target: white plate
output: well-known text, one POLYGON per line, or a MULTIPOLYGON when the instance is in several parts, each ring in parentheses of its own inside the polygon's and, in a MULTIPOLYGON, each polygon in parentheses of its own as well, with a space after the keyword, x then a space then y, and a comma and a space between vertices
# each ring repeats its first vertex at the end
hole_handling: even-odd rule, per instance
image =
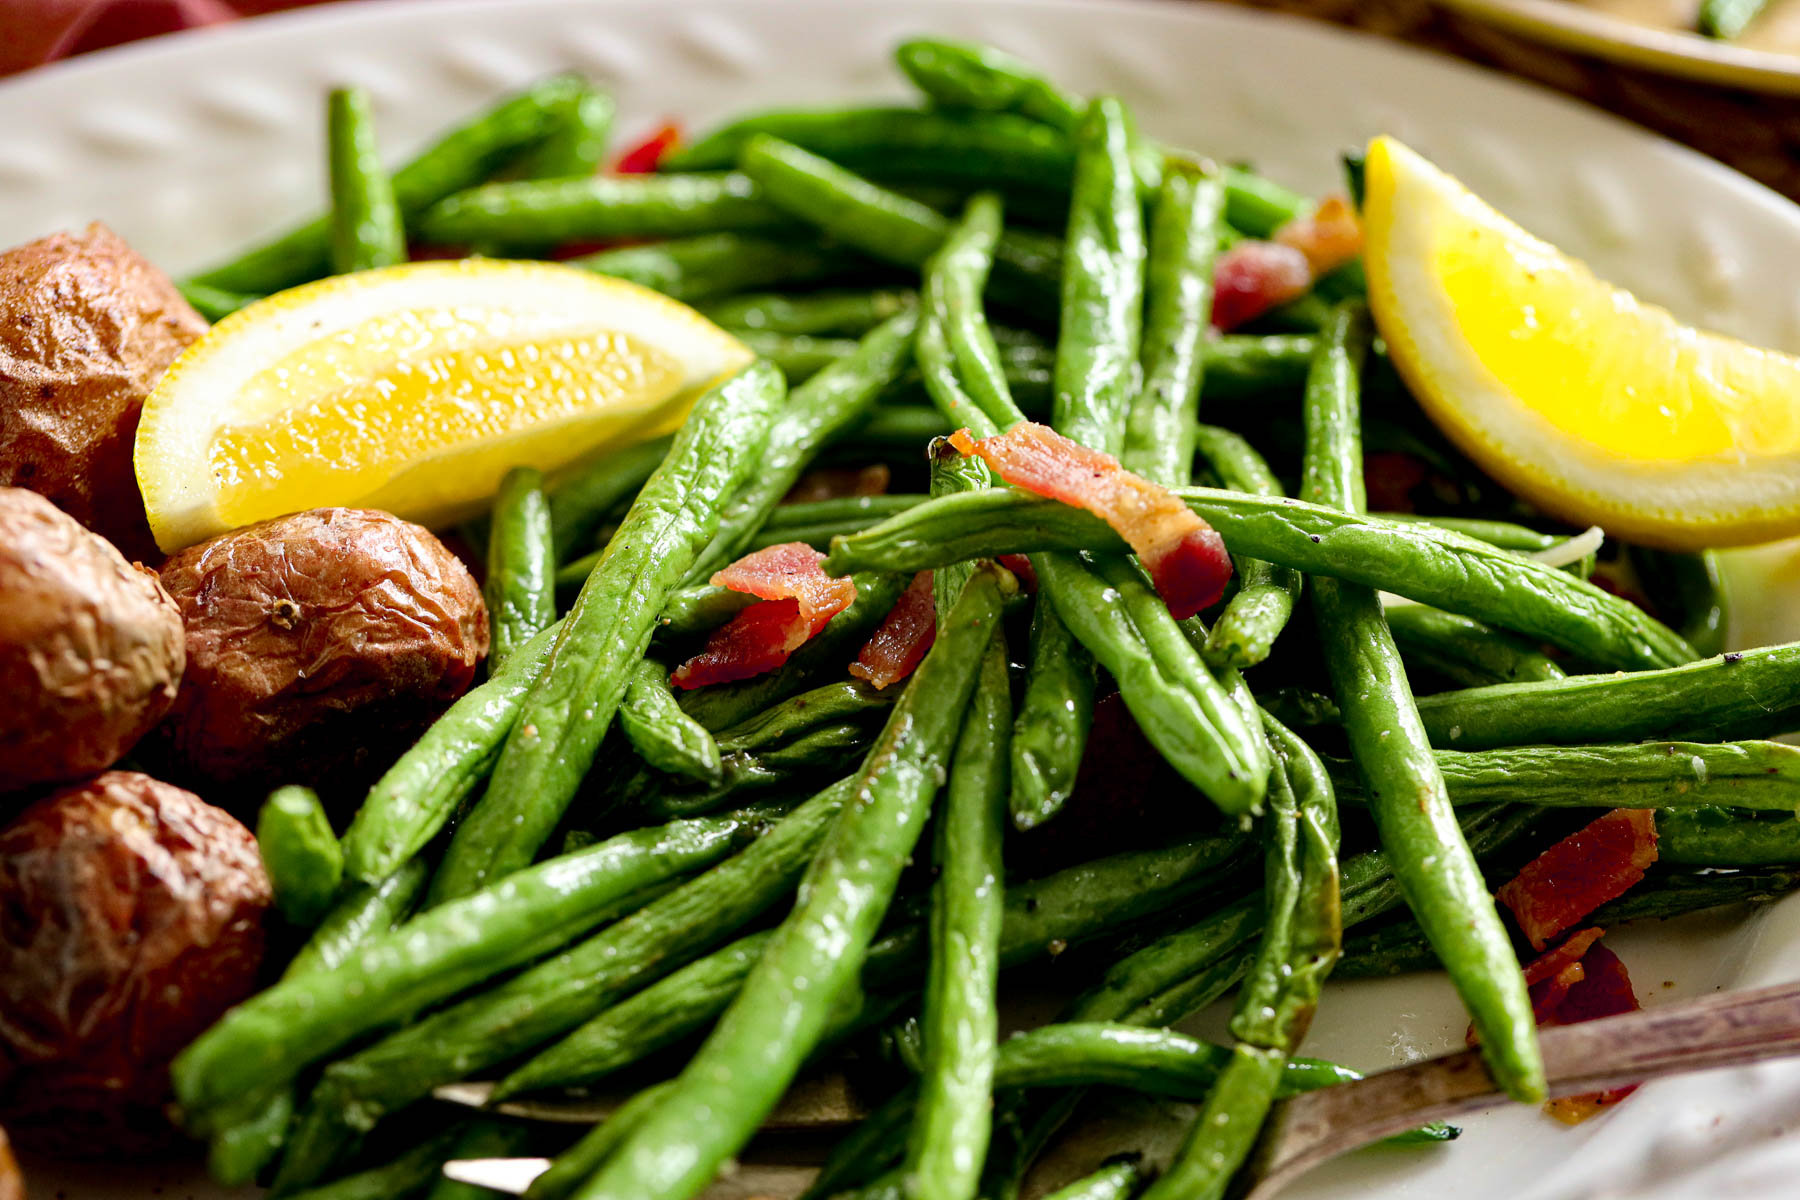
MULTIPOLYGON (((1215 6, 1057 0, 798 0, 606 3, 602 0, 451 0, 437 3, 336 5, 96 55, 0 86, 0 244, 102 218, 172 271, 198 267, 321 203, 321 96, 335 82, 360 83, 373 91, 385 140, 402 151, 507 89, 559 68, 578 67, 616 92, 627 138, 672 115, 696 124, 755 105, 906 95, 887 54, 901 36, 933 31, 994 41, 1032 59, 1075 88, 1125 94, 1154 134, 1226 158, 1249 158, 1279 180, 1315 191, 1335 187, 1337 152, 1385 130, 1414 143, 1534 231, 1583 254, 1604 274, 1692 320, 1762 342, 1800 351, 1800 212, 1772 193, 1689 151, 1546 93, 1433 56, 1313 25, 1215 6)), ((1315 1174, 1295 1195, 1489 1198, 1790 1196, 1800 1175, 1800 1142, 1772 1136, 1800 1121, 1800 1067, 1718 1073, 1649 1087, 1612 1113, 1571 1131, 1526 1108, 1480 1116, 1457 1146, 1421 1153, 1367 1152, 1315 1174)), ((1800 976, 1800 907, 1792 902, 1749 922, 1712 916, 1619 934, 1616 943, 1646 1002, 1800 976)), ((1370 1070, 1460 1045, 1465 1021, 1442 981, 1429 977, 1332 988, 1308 1049, 1370 1070)), ((219 1195, 193 1174, 34 1167, 34 1194, 78 1200, 178 1200, 219 1195)), ((1800 631, 1781 594, 1764 590, 1739 607, 1739 636, 1768 641, 1800 631)), ((1792 554, 1763 553, 1795 571, 1792 554)))
POLYGON ((1438 0, 1441 5, 1547 44, 1633 66, 1716 84, 1783 94, 1800 94, 1800 0, 1774 0, 1738 38, 1724 41, 1703 36, 1695 28, 1698 0, 1438 0))

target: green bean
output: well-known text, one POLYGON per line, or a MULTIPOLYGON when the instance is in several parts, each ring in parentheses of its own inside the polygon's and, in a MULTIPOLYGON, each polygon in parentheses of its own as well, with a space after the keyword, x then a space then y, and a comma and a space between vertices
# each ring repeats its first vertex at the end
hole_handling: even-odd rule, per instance
POLYGON ((525 1194, 527 1200, 563 1200, 613 1154, 617 1148, 669 1094, 675 1083, 670 1080, 644 1088, 628 1100, 569 1149, 552 1161, 551 1166, 532 1182, 525 1194))
MULTIPOLYGON (((1680 637, 1629 603, 1563 571, 1448 530, 1346 513, 1290 499, 1265 498, 1211 489, 1173 488, 1237 552, 1302 571, 1388 592, 1549 642, 1596 663, 1637 671, 1692 660, 1692 651, 1680 637)), ((1051 550, 1117 552, 1125 545, 1099 518, 1069 506, 1000 489, 931 500, 853 537, 836 540, 826 564, 827 571, 885 570, 914 571, 972 557, 1051 550)))
POLYGON ((830 622, 824 632, 809 640, 777 670, 752 679, 688 691, 681 699, 683 709, 714 733, 745 721, 772 706, 827 681, 841 679, 844 667, 896 602, 912 576, 885 574, 854 575, 858 590, 856 600, 830 622))
POLYGON ((890 494, 870 496, 856 496, 822 501, 783 504, 774 509, 748 545, 754 548, 786 542, 801 541, 820 549, 829 545, 831 537, 860 530, 909 508, 926 498, 919 495, 890 494))
POLYGON ((734 802, 746 802, 745 794, 779 789, 778 796, 806 780, 827 777, 848 762, 858 760, 874 742, 876 731, 856 722, 842 722, 819 726, 785 744, 755 754, 737 753, 723 760, 721 782, 703 789, 658 789, 626 794, 626 800, 650 818, 667 818, 715 812, 734 802))
POLYGON ((891 899, 901 866, 922 828, 976 678, 981 654, 999 620, 1002 575, 996 568, 978 568, 907 688, 855 784, 857 804, 847 810, 809 871, 794 909, 714 1031, 668 1095, 576 1195, 642 1194, 684 1198, 698 1192, 754 1132, 821 1037, 833 1007, 855 986, 877 924, 891 899))
POLYGON ((1764 737, 1800 729, 1800 644, 1784 644, 1716 657, 1678 667, 1624 674, 1575 676, 1561 680, 1497 685, 1440 693, 1420 700, 1420 714, 1435 745, 1472 750, 1539 743, 1562 744, 1660 739, 1716 741, 1764 737))
POLYGON ((658 660, 646 658, 634 670, 619 711, 620 723, 625 735, 642 759, 656 770, 710 784, 717 783, 722 777, 721 753, 710 732, 681 710, 669 684, 669 669, 658 660))
POLYGON ((542 488, 542 473, 527 466, 512 468, 503 479, 495 503, 488 544, 487 575, 483 585, 490 626, 489 670, 496 673, 530 640, 556 621, 553 581, 555 561, 550 508, 542 488))
MULTIPOLYGON (((1800 749, 1776 742, 1744 741, 1724 743, 1663 742, 1560 746, 1524 746, 1471 751, 1439 750, 1434 752, 1454 805, 1514 802, 1546 807, 1679 808, 1714 806, 1753 811, 1800 812, 1800 749)), ((1362 802, 1351 765, 1335 761, 1329 764, 1342 796, 1362 802)))
MULTIPOLYGON (((414 860, 377 886, 357 885, 350 887, 287 966, 282 978, 335 968, 347 960, 354 949, 372 937, 388 933, 409 915, 429 876, 425 862, 414 860)), ((251 1107, 255 1110, 241 1119, 220 1122, 209 1135, 208 1170, 214 1180, 227 1187, 250 1185, 273 1160, 285 1144, 296 1106, 292 1088, 284 1088, 251 1107)))
POLYGON ((751 288, 808 284, 856 275, 868 269, 867 261, 841 249, 783 238, 746 233, 719 232, 667 239, 644 245, 620 247, 568 260, 568 265, 636 283, 688 303, 718 298, 751 288))
POLYGON ((1129 161, 1131 134, 1129 114, 1118 100, 1102 98, 1094 102, 1082 126, 1070 214, 1057 357, 1053 425, 1061 433, 1096 450, 1116 454, 1123 443, 1127 410, 1135 383, 1140 342, 1146 254, 1142 216, 1129 161))
POLYGON ((594 175, 604 163, 617 108, 610 96, 585 84, 562 105, 542 143, 529 153, 521 165, 520 175, 533 179, 582 178, 594 175))
POLYGON ((401 924, 410 915, 428 879, 429 867, 420 860, 411 860, 399 868, 393 874, 373 884, 351 885, 313 930, 311 936, 289 964, 286 977, 335 968, 343 964, 357 947, 401 924))
POLYGON ((1045 1200, 1128 1200, 1136 1190, 1141 1178, 1139 1170, 1134 1160, 1125 1159, 1104 1165, 1093 1173, 1069 1184, 1051 1194, 1045 1200))
POLYGON ((1738 813, 1719 808, 1699 807, 1658 811, 1656 818, 1658 862, 1717 867, 1778 866, 1800 864, 1800 822, 1792 812, 1780 816, 1738 813))
POLYGON ((1074 157, 1067 136, 1031 119, 1004 113, 977 113, 890 106, 772 110, 737 119, 669 155, 664 168, 675 171, 716 170, 734 166, 745 144, 758 134, 776 137, 853 171, 896 179, 975 184, 984 187, 1015 187, 1027 190, 1067 190, 1074 157))
POLYGON ((757 185, 740 173, 669 175, 596 176, 584 179, 530 180, 484 184, 442 199, 421 215, 417 234, 426 241, 441 244, 524 245, 632 237, 672 237, 725 232, 759 232, 789 227, 789 218, 766 201, 757 185))
POLYGON ((1164 485, 1184 484, 1190 480, 1195 447, 1194 423, 1203 382, 1204 348, 1210 326, 1213 268, 1223 208, 1223 187, 1215 175, 1178 166, 1166 171, 1153 210, 1148 243, 1142 349, 1143 383, 1128 420, 1120 462, 1128 469, 1164 485))
MULTIPOLYGON (((1304 577, 1295 570, 1241 555, 1236 562, 1240 585, 1216 620, 1202 652, 1210 666, 1245 669, 1264 661, 1291 617, 1302 590, 1304 577)), ((1282 488, 1265 461, 1239 436, 1217 426, 1201 425, 1194 428, 1195 443, 1228 489, 1266 497, 1282 497, 1282 488)))
MULTIPOLYGON (((938 873, 931 892, 931 951, 921 1016, 924 1051, 918 1103, 906 1149, 907 1196, 967 1200, 974 1196, 991 1131, 990 1116, 998 1021, 997 1000, 999 949, 1004 913, 1002 847, 1009 792, 1008 764, 1012 706, 1004 630, 996 628, 986 647, 951 761, 942 808, 938 814, 934 858, 938 873)), ((959 467, 968 460, 953 454, 932 464, 932 491, 987 485, 985 468, 977 477, 959 467)), ((937 572, 937 620, 947 622, 968 573, 960 568, 937 572)))
MULTIPOLYGON (((670 595, 659 622, 657 633, 677 638, 712 631, 758 600, 755 596, 717 585, 707 585, 678 589, 670 595)), ((583 567, 582 578, 592 566, 588 564, 583 567)), ((577 564, 571 564, 569 570, 587 560, 577 560, 577 564)))
MULTIPOLYGON (((793 145, 765 135, 755 135, 745 143, 739 159, 739 168, 759 183, 772 203, 816 226, 837 240, 878 260, 919 268, 950 232, 950 221, 936 210, 867 181, 793 145)), ((1016 233, 1003 236, 996 248, 996 259, 1023 287, 1047 297, 1060 285, 1060 246, 1052 239, 1035 239, 1016 233)))
POLYGON ((574 1028, 642 986, 712 948, 788 894, 853 793, 844 780, 799 807, 739 853, 592 936, 497 986, 439 1011, 328 1067, 312 1096, 284 1168, 305 1176, 323 1170, 347 1141, 383 1116, 429 1096, 432 1089, 514 1058, 574 1028))
POLYGON ((199 1114, 281 1086, 305 1067, 371 1031, 570 940, 617 910, 620 900, 674 875, 717 860, 732 849, 746 829, 744 820, 715 817, 622 834, 588 850, 548 861, 485 890, 427 912, 388 934, 369 939, 335 970, 310 972, 279 983, 236 1008, 182 1052, 171 1071, 177 1096, 184 1109, 199 1114))
MULTIPOLYGON (((481 182, 525 149, 542 141, 552 131, 565 104, 586 86, 574 75, 561 75, 540 82, 502 102, 470 122, 450 131, 392 175, 392 187, 401 215, 408 220, 445 197, 481 182)), ((323 276, 329 268, 331 234, 329 217, 321 216, 220 266, 193 277, 193 283, 240 293, 266 294, 323 276)))
POLYGON ((1164 989, 1119 1018, 1125 1024, 1144 1027, 1170 1027, 1217 1001, 1243 980, 1258 952, 1252 947, 1224 955, 1215 963, 1187 979, 1164 989))
POLYGON ((562 626, 560 622, 538 633, 514 654, 501 670, 457 700, 372 787, 342 840, 348 877, 373 885, 391 876, 425 847, 488 776, 503 743, 516 722, 528 691, 545 669, 562 626))
POLYGON ((546 491, 557 563, 564 562, 578 547, 587 546, 609 513, 643 486, 667 455, 673 437, 662 437, 622 449, 610 450, 593 460, 568 468, 546 491))
POLYGON ((211 286, 191 279, 178 282, 178 287, 183 296, 194 309, 210 323, 216 323, 242 308, 263 298, 261 295, 231 291, 211 286))
POLYGON ((1436 515, 1424 516, 1418 514, 1397 512, 1372 514, 1388 521, 1410 524, 1422 524, 1464 535, 1503 549, 1528 552, 1542 551, 1558 545, 1563 539, 1553 534, 1544 533, 1508 522, 1486 519, 1436 515))
POLYGON ((1021 60, 993 47, 934 38, 920 38, 903 42, 894 52, 899 67, 930 100, 947 107, 990 112, 1015 112, 1072 136, 1078 130, 1086 104, 1062 92, 1057 86, 1021 60))
POLYGON ((858 343, 855 339, 818 337, 811 335, 795 335, 740 329, 736 335, 758 355, 776 363, 793 386, 803 382, 827 367, 855 354, 858 343))
MULTIPOLYGON (((532 1130, 528 1125, 518 1122, 482 1119, 471 1122, 462 1130, 448 1154, 450 1160, 463 1160, 510 1157, 525 1150, 532 1142, 532 1130)), ((491 1190, 449 1179, 440 1175, 425 1196, 425 1200, 491 1200, 494 1194, 491 1190)))
MULTIPOLYGON (((1189 899, 1230 866, 1244 847, 1242 838, 1209 839, 1157 850, 1126 853, 1084 863, 1039 879, 1006 887, 999 953, 1002 966, 1015 966, 1042 956, 1057 946, 1079 942, 1189 899)), ((557 1054, 563 1063, 555 1072, 530 1062, 503 1081, 498 1094, 509 1096, 536 1089, 591 1084, 701 1029, 726 1008, 772 935, 753 934, 667 977, 592 1019, 561 1048, 554 1047, 539 1058, 557 1054)), ((861 983, 865 991, 890 986, 915 977, 926 962, 928 937, 916 923, 893 931, 871 946, 861 983)))
POLYGON ((623 695, 631 670, 641 660, 667 597, 720 527, 720 504, 753 472, 784 395, 777 370, 760 361, 711 390, 696 403, 662 464, 637 497, 622 526, 581 591, 552 648, 549 665, 530 688, 497 759, 486 793, 459 824, 431 888, 435 901, 464 895, 530 862, 575 795, 623 695))
POLYGON ((864 416, 884 387, 891 383, 910 357, 916 318, 908 311, 890 318, 862 339, 855 353, 836 362, 793 391, 769 432, 750 475, 722 509, 716 535, 687 570, 688 583, 703 581, 736 558, 826 442, 864 416))
POLYGON ((1491 628, 1469 618, 1416 604, 1387 605, 1383 611, 1395 642, 1409 660, 1466 687, 1495 683, 1565 678, 1565 671, 1552 659, 1526 640, 1491 628))
POLYGON ((1679 615, 1673 624, 1702 656, 1723 652, 1728 614, 1728 598, 1715 551, 1688 554, 1653 550, 1644 547, 1627 546, 1627 557, 1653 609, 1679 615))
POLYGON ((1072 794, 1091 724, 1097 681, 1093 655, 1075 638, 1046 594, 1041 594, 1032 613, 1025 685, 1011 739, 1012 787, 1008 803, 1016 828, 1029 831, 1057 814, 1072 794))
POLYGON ((459 1124, 417 1144, 389 1162, 317 1187, 282 1194, 296 1200, 402 1200, 423 1193, 440 1174, 441 1167, 458 1143, 463 1126, 459 1124))
POLYGON ((1721 40, 1730 40, 1739 36, 1766 6, 1767 0, 1702 0, 1697 20, 1697 29, 1702 35, 1721 40))
POLYGON ((259 812, 256 829, 257 846, 270 879, 276 907, 290 924, 302 929, 311 929, 328 913, 343 877, 344 854, 317 793, 304 786, 285 786, 271 792, 259 812))
POLYGON ((1203 349, 1204 367, 1203 400, 1226 400, 1260 396, 1273 391, 1299 390, 1303 386, 1317 340, 1310 334, 1246 335, 1233 333, 1210 340, 1203 349))
POLYGON ((405 233, 392 182, 381 165, 368 94, 360 88, 335 88, 328 96, 328 150, 332 203, 331 226, 331 266, 334 273, 343 274, 406 262, 405 233))
POLYGON ((1309 1026, 1321 987, 1340 953, 1341 917, 1337 860, 1338 822, 1331 782, 1319 760, 1306 745, 1280 725, 1269 721, 1265 728, 1279 759, 1269 792, 1270 803, 1266 821, 1265 911, 1262 936, 1230 1023, 1236 1043, 1178 1153, 1148 1195, 1166 1197, 1219 1196, 1246 1157, 1276 1095, 1290 1057, 1309 1026))
MULTIPOLYGON (((915 354, 929 395, 935 407, 953 427, 969 427, 976 436, 989 436, 1022 418, 1011 396, 997 346, 982 309, 981 296, 991 270, 994 248, 1002 230, 1000 201, 993 193, 982 193, 971 199, 962 218, 924 265, 924 306, 915 354)), ((990 477, 984 465, 977 473, 984 486, 990 477)))
MULTIPOLYGON (((1413 912, 1446 965, 1480 1037, 1485 1062, 1501 1087, 1516 1099, 1536 1102, 1546 1091, 1529 996, 1498 911, 1457 823, 1378 597, 1369 588, 1325 578, 1314 584, 1314 610, 1322 649, 1358 771, 1364 781, 1376 827, 1413 912)), ((1306 396, 1307 447, 1302 495, 1355 512, 1364 509, 1359 398, 1362 355, 1371 334, 1367 310, 1359 301, 1339 307, 1323 333, 1306 396)))
POLYGON ((796 335, 860 336, 898 313, 916 306, 916 292, 900 289, 824 292, 804 294, 764 293, 742 295, 700 306, 704 315, 726 328, 796 335))

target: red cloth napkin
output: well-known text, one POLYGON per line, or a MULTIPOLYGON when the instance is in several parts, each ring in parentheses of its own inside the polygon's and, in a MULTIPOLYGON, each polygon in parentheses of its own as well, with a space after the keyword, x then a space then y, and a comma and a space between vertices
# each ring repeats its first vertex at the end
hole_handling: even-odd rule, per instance
POLYGON ((14 73, 81 52, 108 47, 154 35, 169 33, 305 4, 313 0, 0 0, 0 74, 14 73))

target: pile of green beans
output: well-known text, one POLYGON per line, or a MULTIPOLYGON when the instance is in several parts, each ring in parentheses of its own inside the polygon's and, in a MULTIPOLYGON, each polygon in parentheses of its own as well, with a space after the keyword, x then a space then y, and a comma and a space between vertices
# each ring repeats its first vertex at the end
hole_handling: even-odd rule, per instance
MULTIPOLYGON (((1364 446, 1462 470, 1387 362, 1354 261, 1249 331, 1221 334, 1210 326, 1217 257, 1312 210, 1307 196, 1147 136, 1121 98, 1079 96, 996 48, 919 37, 895 53, 919 103, 760 111, 701 132, 642 175, 605 171, 613 101, 573 76, 541 82, 389 169, 362 92, 334 90, 327 101, 328 212, 180 286, 214 320, 282 287, 405 261, 409 243, 559 259, 687 301, 750 348, 754 362, 708 388, 677 428, 548 475, 521 463, 465 535, 482 554, 491 648, 484 676, 378 776, 347 823, 305 787, 270 794, 256 827, 285 944, 304 943, 278 980, 205 1031, 172 1065, 176 1102, 221 1182, 321 1200, 425 1194, 443 1161, 538 1149, 527 1125, 452 1118, 433 1089, 486 1078, 496 1103, 627 1081, 637 1091, 531 1186, 533 1200, 692 1200, 735 1160, 800 1071, 835 1070, 845 1049, 880 1040, 894 1070, 866 1082, 873 1113, 839 1142, 807 1197, 1015 1198, 1041 1153, 1098 1085, 1194 1103, 1200 1115, 1171 1154, 1102 1164, 1056 1200, 1182 1200, 1229 1195, 1278 1097, 1358 1077, 1302 1052, 1329 978, 1443 968, 1464 999, 1495 1081, 1525 1101, 1544 1090, 1521 959, 1491 890, 1591 815, 1619 807, 1654 811, 1658 858, 1644 882, 1585 918, 1600 927, 1776 898, 1800 888, 1800 750, 1772 738, 1800 730, 1800 645, 1724 653, 1730 609, 1714 557, 1628 545, 1586 561, 1485 478, 1429 512, 1367 512, 1364 446), (946 435, 994 436, 1038 419, 1176 496, 1224 538, 1236 578, 1213 610, 1177 622, 1120 535, 1088 511, 1009 487, 946 435), (770 671, 687 690, 672 671, 762 600, 713 580, 750 551, 807 544, 856 596, 770 671), (848 671, 921 570, 931 570, 935 637, 908 678, 881 689, 848 671), (1005 1039, 1001 1014, 1051 973, 1071 1001, 1052 1022, 1005 1039), (1234 992, 1222 1045, 1168 1029, 1234 992), (820 490, 844 474, 889 480, 886 495, 820 490)), ((1754 6, 1707 5, 1720 33, 1754 6)), ((1455 1132, 1432 1126, 1393 1141, 1436 1144, 1455 1132)), ((475 1191, 440 1181, 429 1200, 467 1200, 475 1191)))

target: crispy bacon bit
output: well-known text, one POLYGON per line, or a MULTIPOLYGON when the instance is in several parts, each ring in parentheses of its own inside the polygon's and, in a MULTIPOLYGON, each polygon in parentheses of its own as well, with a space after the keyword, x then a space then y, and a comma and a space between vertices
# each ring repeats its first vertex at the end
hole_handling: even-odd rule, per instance
POLYGON ((1032 564, 1026 556, 1017 554, 999 555, 997 562, 1016 576, 1022 589, 1028 593, 1035 594, 1038 588, 1038 581, 1032 564))
POLYGON ((854 601, 857 592, 851 579, 827 577, 820 565, 825 556, 802 543, 786 543, 755 551, 711 576, 712 584, 759 597, 763 601, 749 606, 711 635, 704 651, 681 665, 670 678, 674 686, 689 689, 751 677, 781 666, 792 652, 824 629, 831 619, 854 601))
MULTIPOLYGON (((1568 1025, 1634 1011, 1640 1007, 1624 964, 1605 945, 1591 944, 1582 955, 1578 968, 1581 976, 1571 984, 1548 1015, 1540 1014, 1539 1025, 1568 1025)), ((1571 1126, 1585 1120, 1628 1096, 1638 1085, 1633 1084, 1605 1091, 1555 1099, 1545 1104, 1545 1112, 1571 1126)))
POLYGON ((923 659, 935 640, 936 620, 932 571, 926 570, 917 574, 849 668, 851 673, 882 689, 909 676, 923 659))
POLYGON ((1233 569, 1222 538, 1169 490, 1123 469, 1115 457, 1089 449, 1039 424, 1025 422, 1000 435, 975 441, 966 428, 953 434, 950 440, 961 453, 978 455, 1009 484, 1084 509, 1102 518, 1131 545, 1149 572, 1156 589, 1177 619, 1186 619, 1220 599, 1233 569))
POLYGON ((1499 889, 1496 897, 1511 910, 1534 948, 1542 950, 1551 938, 1640 881, 1657 856, 1654 814, 1651 810, 1614 810, 1554 845, 1524 867, 1516 878, 1499 889))
POLYGON ((1306 258, 1315 279, 1354 259, 1363 251, 1363 233, 1356 212, 1347 199, 1339 194, 1325 197, 1312 214, 1289 221, 1276 231, 1273 237, 1275 243, 1297 250, 1306 258))
POLYGON ((679 142, 681 135, 680 127, 674 123, 666 123, 646 139, 624 152, 617 160, 614 166, 614 173, 623 174, 653 173, 657 170, 661 160, 679 142))
POLYGON ((842 467, 818 468, 803 474, 782 500, 782 504, 810 503, 835 499, 886 495, 891 477, 890 468, 885 464, 873 464, 862 468, 842 467))
POLYGON ((1219 257, 1214 267, 1214 295, 1211 323, 1220 330, 1231 330, 1281 305, 1304 295, 1313 285, 1313 273, 1305 255, 1295 248, 1264 241, 1243 241, 1232 247, 1219 257))
POLYGON ((1553 1017, 1571 988, 1585 977, 1582 958, 1604 933, 1599 927, 1591 927, 1570 935, 1562 944, 1540 956, 1524 968, 1524 978, 1530 989, 1534 1014, 1538 1024, 1554 1023, 1553 1017))

